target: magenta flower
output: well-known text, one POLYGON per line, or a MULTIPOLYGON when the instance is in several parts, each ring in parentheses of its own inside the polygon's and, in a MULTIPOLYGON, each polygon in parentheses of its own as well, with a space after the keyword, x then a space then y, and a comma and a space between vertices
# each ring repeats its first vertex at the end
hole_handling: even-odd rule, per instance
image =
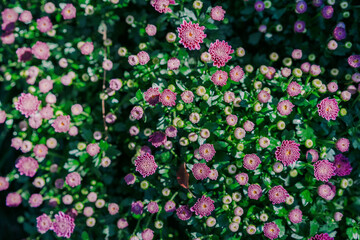
POLYGON ((217 70, 211 77, 211 80, 215 85, 222 86, 226 85, 228 77, 228 76, 227 72, 221 70, 217 70))
POLYGON ((176 127, 172 126, 170 126, 166 128, 165 133, 167 137, 175 138, 177 135, 177 131, 176 127))
POLYGON ((287 89, 287 93, 292 97, 296 96, 300 94, 302 89, 302 86, 300 85, 296 82, 292 82, 288 85, 287 89))
POLYGON ((332 120, 336 120, 337 115, 338 117, 339 108, 336 99, 333 99, 325 98, 317 105, 318 109, 319 116, 320 116, 326 119, 327 121, 332 120))
POLYGON ((64 20, 72 19, 76 17, 76 9, 73 4, 66 4, 61 13, 61 16, 62 14, 64 20))
POLYGON ((293 211, 292 209, 288 215, 290 221, 295 224, 302 222, 302 219, 303 215, 301 210, 299 209, 293 209, 293 211))
POLYGON ((51 126, 54 128, 55 132, 59 132, 59 133, 63 132, 67 132, 69 130, 70 122, 70 116, 66 115, 67 116, 58 116, 54 121, 51 126))
POLYGON ((133 214, 138 214, 138 215, 143 213, 143 210, 144 206, 142 202, 140 201, 135 201, 137 202, 133 202, 131 206, 131 212, 135 213, 133 214))
POLYGON ((203 180, 207 178, 210 172, 210 168, 204 163, 196 163, 193 165, 192 172, 194 177, 198 180, 203 180))
POLYGON ((154 132, 151 136, 150 134, 149 139, 148 141, 155 147, 157 147, 155 148, 162 146, 160 145, 165 145, 166 141, 167 143, 167 138, 166 134, 160 131, 158 131, 154 132))
POLYGON ((5 177, 1 177, 0 175, 0 191, 2 191, 7 190, 9 186, 9 182, 7 181, 5 177))
POLYGON ((180 60, 174 57, 172 58, 170 58, 167 63, 167 66, 169 70, 177 70, 179 68, 180 64, 180 60))
POLYGON ((136 179, 136 176, 134 174, 130 173, 128 174, 124 177, 124 179, 127 185, 131 185, 135 183, 136 179))
POLYGON ((262 195, 262 190, 259 184, 251 184, 248 188, 248 197, 251 199, 258 200, 262 195))
POLYGON ((56 234, 59 238, 60 237, 70 238, 72 233, 73 233, 75 227, 74 218, 71 217, 63 212, 59 211, 58 214, 55 214, 55 220, 53 223, 52 229, 56 234))
POLYGON ((33 114, 38 110, 41 103, 36 96, 33 96, 33 95, 29 93, 25 94, 26 93, 21 93, 21 96, 19 97, 17 102, 15 102, 15 108, 21 112, 21 114, 25 115, 26 118, 33 114))
POLYGON ((307 5, 305 1, 299 1, 298 3, 297 1, 295 12, 299 14, 305 13, 307 9, 307 5))
POLYGON ((323 184, 319 186, 317 190, 318 195, 324 199, 329 201, 332 200, 335 195, 335 189, 332 189, 330 185, 328 184, 323 184))
POLYGON ((207 36, 204 32, 205 27, 203 26, 200 27, 198 23, 194 24, 191 21, 188 23, 184 20, 182 24, 177 28, 178 32, 178 35, 180 39, 179 43, 181 43, 184 47, 189 49, 190 50, 200 50, 200 43, 203 43, 203 39, 207 36))
POLYGON ((269 191, 269 199, 275 206, 275 204, 279 204, 285 202, 287 197, 289 197, 289 196, 288 192, 281 186, 279 185, 274 187, 270 190, 269 191))
POLYGON ((36 218, 37 224, 37 229, 39 233, 43 234, 47 232, 48 230, 52 228, 52 222, 50 217, 44 213, 45 214, 43 214, 36 218))
POLYGON ((249 170, 254 170, 260 165, 261 161, 259 157, 255 154, 246 154, 243 159, 243 164, 244 168, 248 169, 249 170))
POLYGON ((144 97, 145 101, 146 101, 152 106, 154 106, 159 102, 160 98, 160 93, 158 89, 159 88, 150 88, 144 93, 144 97))
POLYGON ((224 18, 226 11, 221 7, 223 6, 216 6, 212 8, 210 13, 210 17, 214 20, 218 21, 222 21, 224 18))
POLYGON ((300 33, 304 32, 305 28, 305 22, 303 21, 296 21, 294 24, 294 31, 298 33, 300 33))
POLYGON ((29 203, 30 207, 35 208, 40 206, 43 202, 43 198, 41 194, 32 194, 29 199, 29 203))
POLYGON ((336 147, 339 151, 344 152, 350 151, 349 150, 350 143, 349 139, 345 138, 341 138, 339 139, 338 139, 336 143, 336 147))
POLYGON ((306 159, 310 160, 308 159, 310 159, 310 155, 311 157, 312 162, 316 162, 319 158, 319 156, 318 152, 314 149, 311 149, 307 151, 306 154, 306 159))
POLYGON ((346 176, 351 174, 352 168, 350 163, 348 159, 344 155, 340 154, 339 154, 335 156, 335 162, 334 160, 335 170, 335 174, 338 176, 346 176))
POLYGON ((277 106, 277 109, 280 115, 285 116, 291 114, 292 110, 293 112, 293 107, 295 107, 295 105, 294 105, 288 100, 284 100, 280 102, 279 102, 277 106))
POLYGON ((200 199, 199 197, 197 201, 194 205, 190 210, 193 212, 195 212, 196 215, 199 215, 203 217, 205 216, 209 216, 211 214, 214 209, 215 211, 214 201, 209 197, 207 197, 203 195, 200 199))
POLYGON ((177 94, 168 89, 165 89, 161 94, 159 98, 159 101, 165 106, 175 106, 176 104, 176 96, 177 94))
POLYGON ((354 68, 359 68, 360 66, 360 55, 350 55, 352 56, 348 57, 348 61, 347 59, 349 65, 354 68))
POLYGON ((150 3, 155 9, 157 11, 160 13, 164 13, 171 12, 173 11, 168 7, 170 4, 175 4, 174 0, 151 0, 150 3))
POLYGON ((263 231, 264 232, 264 236, 272 240, 278 238, 280 231, 280 230, 276 223, 274 222, 268 222, 270 223, 265 223, 263 231))
POLYGON ((23 47, 22 48, 18 48, 16 51, 17 56, 18 58, 18 62, 26 62, 31 60, 32 58, 32 50, 31 48, 23 47))
POLYGON ((92 42, 85 42, 80 48, 81 53, 84 55, 89 55, 93 52, 94 48, 94 46, 92 42))
POLYGON ((226 65, 225 64, 233 57, 230 56, 234 51, 230 45, 228 45, 228 43, 223 40, 223 41, 216 40, 216 42, 210 44, 209 51, 208 51, 210 54, 213 61, 213 65, 218 67, 219 68, 226 65))
POLYGON ((329 233, 320 233, 322 234, 317 234, 313 237, 308 240, 333 240, 335 239, 331 237, 327 234, 329 233))
POLYGON ((258 93, 257 97, 259 101, 259 102, 263 103, 267 103, 270 100, 271 96, 269 93, 263 90, 262 90, 258 93))
POLYGON ((265 9, 265 5, 263 1, 256 1, 254 5, 255 10, 258 12, 260 12, 264 10, 265 9))
POLYGON ((181 99, 186 103, 192 103, 194 99, 194 95, 192 91, 187 90, 185 91, 181 94, 181 99))
POLYGON ((49 17, 46 16, 38 19, 37 20, 37 28, 40 32, 44 33, 49 31, 52 30, 53 26, 51 21, 49 17))
POLYGON ((201 145, 199 149, 199 152, 200 156, 208 162, 212 160, 215 155, 216 152, 214 148, 213 144, 209 144, 208 143, 201 145))
POLYGON ((43 42, 39 41, 37 41, 32 47, 32 54, 38 59, 43 60, 47 60, 50 56, 50 50, 47 44, 43 42))
POLYGON ((243 78, 245 74, 243 70, 240 66, 238 66, 234 67, 234 68, 230 70, 230 79, 236 82, 238 82, 243 78))
POLYGON ((141 234, 143 240, 152 240, 154 236, 154 231, 148 228, 144 230, 141 234))
POLYGON ((159 207, 157 203, 158 202, 150 201, 152 202, 148 203, 147 208, 148 212, 153 214, 158 212, 159 211, 159 207))
POLYGON ((247 173, 240 173, 236 175, 235 177, 236 181, 240 184, 238 185, 245 185, 249 182, 248 181, 249 178, 247 173))
POLYGON ((152 36, 156 35, 157 29, 157 27, 156 26, 152 24, 148 24, 146 28, 145 29, 146 33, 150 36, 152 36))
POLYGON ((165 212, 172 212, 176 210, 176 205, 174 201, 170 200, 171 201, 167 201, 164 207, 165 212))
POLYGON ((345 28, 341 27, 336 27, 333 32, 333 34, 334 38, 338 41, 340 41, 346 38, 346 33, 345 28))
POLYGON ((184 206, 180 206, 176 211, 176 213, 179 219, 185 221, 189 220, 191 218, 192 214, 191 210, 190 209, 187 205, 182 205, 184 206))
POLYGON ((20 194, 15 192, 11 192, 10 194, 9 192, 6 198, 6 206, 9 207, 15 207, 19 206, 22 202, 22 198, 20 194))
POLYGON ((36 174, 37 170, 39 167, 38 163, 34 158, 30 157, 23 157, 23 156, 19 158, 15 166, 18 170, 20 174, 20 175, 24 175, 30 177, 32 177, 36 174))
POLYGON ((71 172, 73 173, 69 173, 66 177, 66 183, 71 187, 75 187, 81 185, 81 178, 80 174, 76 172, 71 172))
POLYGON ((332 163, 327 160, 321 160, 314 163, 314 175, 317 180, 325 182, 329 182, 328 181, 331 177, 336 175, 335 171, 336 169, 336 168, 333 163, 332 163))
POLYGON ((5 23, 16 22, 18 19, 18 13, 13 9, 8 8, 4 9, 1 13, 3 22, 5 23))
POLYGON ((110 215, 114 215, 118 213, 119 211, 119 205, 115 203, 110 203, 108 206, 108 211, 110 215))
POLYGON ((143 117, 144 109, 143 111, 142 107, 139 106, 135 106, 131 111, 131 117, 132 117, 137 120, 139 120, 143 117))
POLYGON ((281 146, 276 148, 276 152, 275 153, 276 159, 280 161, 286 166, 296 162, 300 157, 300 150, 299 148, 300 144, 298 144, 294 141, 290 140, 284 140, 281 145, 281 146))
POLYGON ((332 18, 333 16, 334 10, 332 6, 325 6, 321 11, 321 13, 323 17, 323 18, 328 19, 332 18))
POLYGON ((144 51, 140 51, 137 55, 138 59, 139 59, 139 63, 142 65, 144 65, 148 63, 150 59, 150 57, 148 53, 144 51))
POLYGON ((146 177, 154 174, 158 166, 155 161, 154 158, 154 156, 148 153, 145 153, 145 154, 138 156, 136 160, 135 161, 136 171, 138 171, 144 178, 146 177))

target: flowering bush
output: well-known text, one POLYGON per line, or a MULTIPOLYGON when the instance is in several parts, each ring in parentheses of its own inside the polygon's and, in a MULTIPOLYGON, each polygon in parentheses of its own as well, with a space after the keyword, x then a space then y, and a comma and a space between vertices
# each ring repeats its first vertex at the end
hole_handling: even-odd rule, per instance
POLYGON ((283 1, 226 1, 216 6, 209 1, 163 0, 140 1, 116 0, 106 1, 84 1, 36 3, 25 5, 21 0, 2 6, 0 116, 0 140, 3 153, 0 164, 0 197, 1 213, 8 221, 1 221, 4 237, 18 233, 18 238, 127 239, 272 239, 358 239, 360 233, 359 165, 356 160, 360 154, 359 114, 360 64, 358 28, 356 24, 360 13, 357 5, 347 2, 299 1, 284 6, 283 1), (22 226, 22 230, 15 233, 14 226, 22 226))

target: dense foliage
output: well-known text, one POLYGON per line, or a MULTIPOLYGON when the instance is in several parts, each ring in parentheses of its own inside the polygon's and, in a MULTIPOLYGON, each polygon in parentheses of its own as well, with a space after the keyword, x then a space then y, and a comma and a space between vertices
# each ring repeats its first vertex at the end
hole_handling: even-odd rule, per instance
POLYGON ((13 234, 14 238, 45 239, 67 238, 80 239, 280 239, 360 239, 360 191, 359 187, 360 125, 360 59, 359 22, 360 6, 354 1, 257 1, 123 0, 35 1, 3 1, 0 5, 1 16, 0 79, 0 194, 1 239, 13 234))

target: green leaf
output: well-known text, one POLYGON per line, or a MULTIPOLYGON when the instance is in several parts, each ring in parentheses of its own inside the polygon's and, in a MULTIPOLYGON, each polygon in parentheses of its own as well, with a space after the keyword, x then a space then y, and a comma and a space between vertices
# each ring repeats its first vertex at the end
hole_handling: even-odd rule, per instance
POLYGON ((136 97, 140 102, 143 98, 143 95, 141 89, 139 89, 136 93, 136 97))
POLYGON ((81 238, 84 240, 89 240, 90 239, 88 233, 85 231, 83 231, 81 235, 81 238))
POLYGON ((302 203, 305 207, 308 203, 312 203, 313 201, 312 197, 311 199, 311 194, 309 190, 304 190, 300 195, 302 199, 302 203))
POLYGON ((313 221, 310 221, 310 236, 314 236, 318 231, 319 227, 319 223, 315 220, 311 220, 313 221))

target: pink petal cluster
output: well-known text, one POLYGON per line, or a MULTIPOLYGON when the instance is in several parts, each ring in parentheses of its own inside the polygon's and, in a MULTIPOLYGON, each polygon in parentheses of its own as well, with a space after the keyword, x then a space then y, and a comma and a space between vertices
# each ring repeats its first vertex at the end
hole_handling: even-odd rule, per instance
POLYGON ((85 42, 80 48, 81 53, 84 55, 89 55, 93 52, 94 48, 94 46, 92 42, 85 42))
POLYGON ((70 116, 68 115, 64 116, 58 116, 52 124, 51 126, 54 128, 55 132, 60 132, 58 133, 64 132, 68 132, 70 127, 70 116))
POLYGON ((37 229, 39 233, 43 234, 47 232, 48 230, 52 228, 52 222, 50 217, 44 213, 45 214, 43 214, 36 218, 37 225, 37 229))
POLYGON ((222 21, 224 18, 226 11, 221 7, 223 6, 216 6, 211 9, 210 16, 213 20, 220 21, 222 21))
POLYGON ((60 237, 70 238, 73 232, 75 227, 74 218, 71 217, 63 212, 59 211, 58 214, 55 214, 55 220, 53 223, 52 229, 56 234, 59 238, 60 237))
POLYGON ((144 93, 144 97, 145 101, 149 103, 151 106, 155 106, 159 101, 160 99, 160 95, 161 95, 158 89, 159 88, 150 88, 145 92, 144 93))
POLYGON ((296 96, 300 94, 302 89, 301 85, 300 85, 296 82, 292 82, 288 85, 287 89, 287 93, 292 97, 296 96))
POLYGON ((221 70, 217 70, 211 77, 211 81, 216 85, 218 86, 222 86, 226 85, 228 77, 228 76, 227 72, 221 70))
POLYGON ((189 220, 191 217, 193 213, 192 213, 190 209, 187 205, 182 205, 184 206, 180 206, 176 211, 176 213, 179 219, 185 221, 189 220))
POLYGON ((207 178, 210 172, 210 168, 204 163, 195 163, 193 166, 192 170, 193 176, 194 174, 195 179, 199 180, 203 180, 207 178))
POLYGON ((154 174, 158 166, 157 165, 154 159, 154 156, 148 153, 145 153, 145 154, 138 156, 136 160, 135 161, 136 171, 137 171, 144 177, 146 177, 154 174))
POLYGON ((208 162, 212 160, 215 155, 216 152, 214 147, 213 144, 205 143, 207 144, 202 144, 199 149, 199 152, 200 156, 208 162))
POLYGON ((49 31, 52 30, 53 26, 51 21, 49 17, 46 16, 38 19, 37 20, 37 28, 40 32, 44 33, 49 31))
POLYGON ((203 43, 203 39, 207 36, 204 32, 205 27, 203 26, 200 27, 198 23, 194 24, 190 21, 189 23, 184 20, 182 24, 177 28, 178 32, 178 35, 180 39, 179 43, 181 43, 184 47, 189 49, 190 50, 200 50, 200 43, 203 43))
POLYGON ((263 231, 264 232, 264 236, 272 240, 278 238, 280 231, 280 230, 276 223, 274 222, 268 222, 270 223, 265 223, 263 231))
POLYGON ((243 159, 243 167, 249 170, 254 170, 260 165, 261 161, 259 157, 255 154, 246 154, 243 159))
POLYGON ((73 4, 66 4, 61 13, 61 14, 63 17, 63 19, 67 20, 72 19, 76 17, 76 9, 73 4))
POLYGON ((165 13, 172 12, 172 11, 169 7, 170 4, 175 4, 175 1, 173 0, 151 0, 150 2, 151 6, 155 8, 155 10, 159 12, 160 13, 165 13))
POLYGON ((325 182, 329 182, 328 181, 331 177, 336 175, 335 171, 336 169, 336 168, 333 163, 327 160, 321 160, 314 163, 314 175, 317 180, 325 182))
POLYGON ((248 197, 251 199, 258 200, 262 195, 262 190, 260 185, 258 184, 251 184, 250 186, 249 184, 248 191, 248 197))
POLYGON ((300 144, 297 144, 295 141, 291 140, 284 140, 281 145, 281 146, 276 148, 275 156, 277 160, 281 161, 285 166, 287 166, 291 164, 296 162, 300 157, 300 147, 299 149, 300 144))
POLYGON ((339 154, 335 156, 334 167, 335 165, 335 174, 338 176, 345 176, 350 175, 351 171, 352 171, 352 167, 348 159, 348 158, 341 154, 339 154))
POLYGON ((286 100, 279 102, 277 106, 277 109, 280 115, 285 116, 291 114, 292 110, 293 112, 293 107, 295 107, 294 103, 293 105, 289 100, 286 100))
POLYGON ((302 222, 302 219, 303 215, 301 210, 299 209, 293 209, 293 211, 292 209, 288 215, 289 219, 291 222, 296 224, 302 222))
POLYGON ((37 170, 39 167, 38 163, 34 158, 30 157, 23 157, 23 156, 19 158, 15 166, 18 170, 20 174, 20 175, 24 175, 29 177, 33 177, 36 174, 37 170))
POLYGON ((230 45, 225 41, 224 40, 222 41, 216 40, 216 42, 210 44, 209 51, 208 51, 210 54, 213 61, 213 65, 218 67, 219 68, 226 65, 225 64, 233 57, 230 56, 234 51, 230 45))
POLYGON ((37 41, 32 47, 32 53, 35 57, 36 58, 42 60, 47 60, 50 56, 50 50, 48 46, 45 42, 37 41))
POLYGON ((282 186, 278 185, 269 190, 269 199, 275 206, 275 204, 279 204, 285 202, 287 197, 289 197, 289 195, 288 193, 282 186))
POLYGON ((76 172, 71 172, 73 173, 69 173, 66 177, 66 183, 71 187, 75 187, 81 185, 81 178, 80 174, 76 172))
POLYGON ((195 212, 196 215, 199 215, 203 217, 211 215, 212 211, 215 210, 214 201, 209 197, 207 197, 203 195, 200 199, 199 197, 197 201, 194 205, 190 210, 193 212, 195 212))
POLYGON ((164 106, 175 106, 176 104, 176 97, 177 93, 175 93, 168 89, 165 89, 161 94, 159 100, 164 106))
POLYGON ((317 105, 318 109, 318 115, 322 117, 328 121, 332 120, 336 120, 337 115, 338 117, 338 112, 340 111, 336 99, 329 99, 328 97, 319 102, 321 103, 317 105))
POLYGON ((35 96, 29 93, 25 94, 26 93, 21 93, 21 96, 19 97, 17 102, 15 102, 15 108, 21 112, 21 114, 25 115, 26 118, 33 114, 38 110, 41 103, 42 102, 38 100, 37 96, 35 96))

